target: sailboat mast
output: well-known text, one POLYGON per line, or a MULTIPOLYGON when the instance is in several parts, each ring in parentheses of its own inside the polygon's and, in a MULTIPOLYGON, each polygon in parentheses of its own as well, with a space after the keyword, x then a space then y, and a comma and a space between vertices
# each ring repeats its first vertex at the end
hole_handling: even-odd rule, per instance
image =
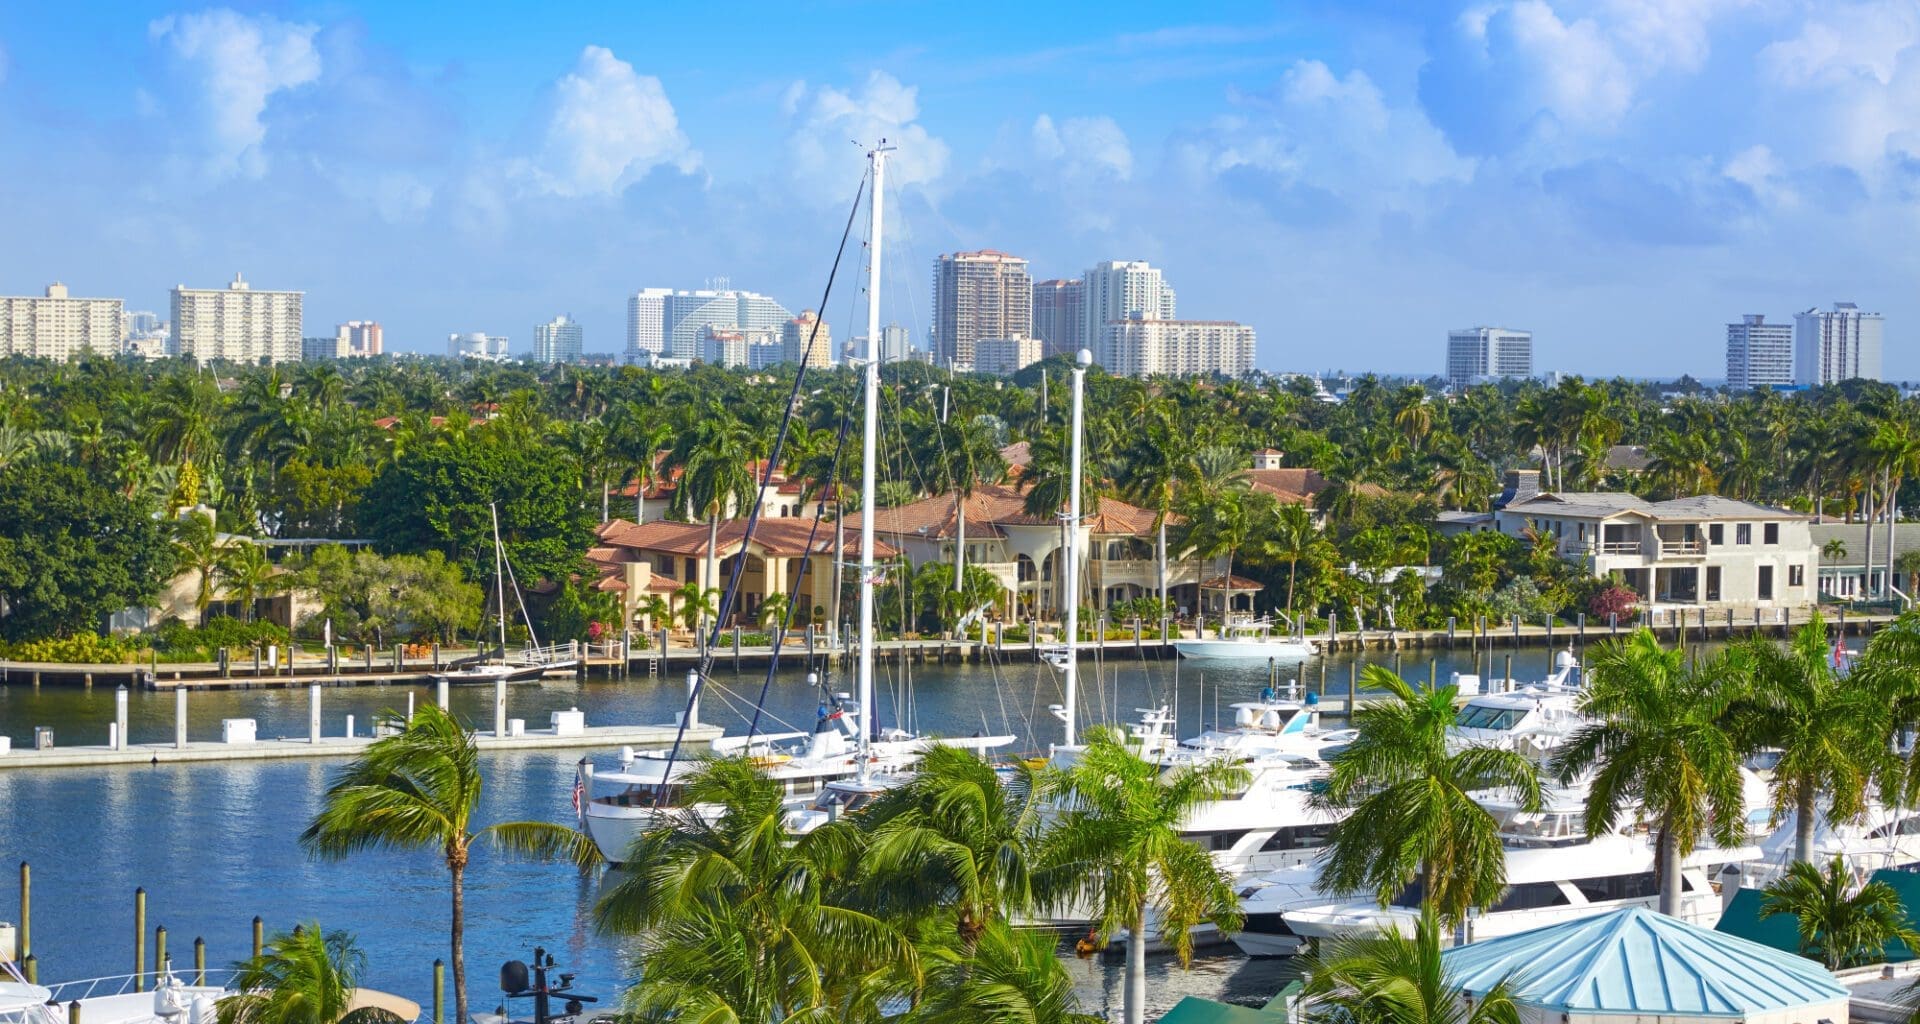
POLYGON ((1083 407, 1084 377, 1092 355, 1087 349, 1080 349, 1072 372, 1069 507, 1067 515, 1067 544, 1064 570, 1065 596, 1066 646, 1064 679, 1065 727, 1064 735, 1066 746, 1076 745, 1078 609, 1079 584, 1078 580, 1081 510, 1083 407))
POLYGON ((506 639, 504 593, 505 574, 503 562, 503 553, 498 526, 497 505, 490 503, 490 513, 493 544, 495 548, 496 562, 497 615, 500 656, 504 662, 506 654, 506 639))
POLYGON ((886 155, 892 150, 883 144, 870 151, 871 179, 867 294, 866 363, 863 372, 863 436, 862 447, 860 569, 857 678, 860 729, 858 775, 862 783, 868 778, 872 735, 876 719, 874 712, 874 603, 877 424, 880 340, 880 281, 883 235, 884 175, 886 155))

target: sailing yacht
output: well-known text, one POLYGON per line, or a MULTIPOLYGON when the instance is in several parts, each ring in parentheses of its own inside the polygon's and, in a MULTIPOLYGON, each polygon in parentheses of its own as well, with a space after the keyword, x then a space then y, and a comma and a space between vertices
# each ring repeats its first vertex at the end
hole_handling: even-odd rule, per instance
POLYGON ((574 646, 570 644, 541 648, 535 642, 532 625, 516 583, 513 589, 528 630, 529 642, 521 651, 509 653, 507 646, 505 593, 510 575, 499 531, 497 506, 490 504, 493 543, 496 562, 496 602, 498 638, 497 654, 482 653, 473 659, 457 663, 449 670, 433 674, 433 679, 454 684, 471 685, 539 678, 551 671, 563 671, 575 668, 579 662, 574 646))
MULTIPOLYGON (((926 752, 934 746, 959 746, 982 751, 1013 743, 1014 735, 936 738, 898 729, 876 729, 870 711, 874 706, 875 590, 878 578, 873 515, 862 513, 859 541, 859 613, 856 653, 857 695, 835 694, 830 704, 823 704, 814 731, 715 739, 711 747, 716 755, 753 757, 770 776, 782 782, 790 805, 785 825, 793 832, 806 832, 870 801, 878 792, 908 779, 926 752)), ((619 772, 582 774, 578 804, 581 823, 603 855, 616 864, 624 859, 635 837, 683 805, 681 786, 698 763, 663 750, 638 756, 625 751, 619 772)), ((882 263, 885 166, 892 147, 882 144, 870 152, 871 176, 867 297, 868 353, 863 369, 861 509, 876 509, 880 345, 880 270, 882 263)), ((689 677, 689 710, 697 718, 698 677, 689 677)))

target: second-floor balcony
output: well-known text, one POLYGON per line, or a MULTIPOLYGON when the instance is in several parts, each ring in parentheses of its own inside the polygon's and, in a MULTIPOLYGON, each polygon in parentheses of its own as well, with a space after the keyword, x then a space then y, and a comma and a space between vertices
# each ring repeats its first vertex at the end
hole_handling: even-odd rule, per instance
POLYGON ((1660 558, 1686 557, 1704 557, 1706 553, 1706 545, 1703 539, 1697 537, 1690 539, 1661 539, 1660 544, 1660 558))
POLYGON ((1618 555, 1640 555, 1643 551, 1643 542, 1637 538, 1629 540, 1606 540, 1600 546, 1601 554, 1618 555))

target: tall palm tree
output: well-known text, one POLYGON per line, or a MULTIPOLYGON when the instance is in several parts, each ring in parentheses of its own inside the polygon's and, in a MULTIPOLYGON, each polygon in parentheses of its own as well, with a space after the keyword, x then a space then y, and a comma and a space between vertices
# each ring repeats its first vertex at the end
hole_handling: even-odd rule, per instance
POLYGON ((403 722, 390 714, 388 724, 399 730, 379 740, 337 774, 324 795, 323 804, 300 837, 300 845, 313 855, 334 860, 367 849, 437 850, 449 870, 451 894, 451 962, 455 991, 455 1020, 468 1020, 464 956, 465 874, 475 843, 483 842, 508 855, 541 860, 566 859, 584 867, 598 859, 597 850, 585 835, 562 825, 539 821, 515 821, 476 826, 475 817, 484 784, 475 735, 439 706, 428 703, 403 722))
POLYGON ((1149 402, 1144 420, 1135 426, 1136 442, 1127 449, 1120 465, 1121 489, 1128 499, 1154 512, 1153 528, 1156 538, 1157 594, 1164 608, 1166 600, 1167 524, 1177 502, 1181 488, 1193 480, 1197 471, 1193 461, 1194 448, 1189 437, 1179 429, 1171 404, 1161 398, 1149 402))
POLYGON ((1585 812, 1585 829, 1591 836, 1613 831, 1629 807, 1648 818, 1655 834, 1662 914, 1677 914, 1680 902, 1680 861, 1707 835, 1723 846, 1736 846, 1746 831, 1741 768, 1742 748, 1728 729, 1730 707, 1743 695, 1734 667, 1723 653, 1688 666, 1685 650, 1664 650, 1651 631, 1641 627, 1627 638, 1602 644, 1593 658, 1580 706, 1598 721, 1576 733, 1553 760, 1553 772, 1566 782, 1593 770, 1591 789, 1585 812))
POLYGON ((228 988, 235 994, 222 997, 215 1005, 218 1024, 402 1024, 395 1014, 377 1007, 353 1008, 354 997, 366 968, 366 958, 349 933, 343 931, 323 932, 318 921, 309 921, 291 932, 274 935, 259 956, 237 963, 228 988))
POLYGON ((982 417, 974 417, 938 425, 933 432, 939 441, 937 457, 940 475, 955 495, 956 528, 953 585, 956 590, 960 588, 964 574, 966 541, 966 503, 981 485, 998 483, 1005 478, 1008 468, 992 430, 982 417))
POLYGON ((717 613, 713 597, 720 592, 717 588, 703 587, 699 581, 689 580, 673 591, 672 597, 678 605, 678 612, 686 628, 692 633, 701 630, 703 622, 717 613))
MULTIPOLYGON (((1185 509, 1187 520, 1181 531, 1181 545, 1191 550, 1196 558, 1207 559, 1225 557, 1225 573, 1230 583, 1237 553, 1264 542, 1272 535, 1279 514, 1277 501, 1273 493, 1240 487, 1231 487, 1222 490, 1211 499, 1191 502, 1185 509)), ((1231 593, 1229 589, 1227 603, 1231 605, 1231 593)))
POLYGON ((223 588, 231 600, 242 605, 243 621, 252 622, 257 600, 282 592, 281 575, 269 559, 264 548, 259 544, 242 539, 226 546, 220 557, 217 572, 223 588))
POLYGON ((1038 859, 1045 804, 1037 771, 1020 762, 1006 775, 971 750, 938 745, 929 751, 911 782, 884 795, 860 818, 870 837, 863 863, 868 882, 882 894, 884 905, 923 915, 936 910, 952 914, 955 933, 964 947, 971 949, 990 925, 1034 907, 1042 890, 1035 885, 1046 874, 1038 859))
POLYGON ((1821 961, 1830 971, 1884 961, 1888 944, 1899 941, 1910 950, 1920 949, 1920 935, 1910 925, 1900 895, 1890 884, 1875 880, 1855 888, 1852 874, 1843 856, 1837 854, 1824 870, 1805 859, 1791 864, 1786 874, 1765 888, 1758 916, 1761 920, 1783 914, 1795 917, 1800 955, 1821 961))
POLYGON ((759 486, 753 470, 753 437, 745 424, 728 414, 704 421, 684 453, 677 497, 687 513, 706 519, 710 531, 701 585, 717 588, 718 526, 721 519, 729 514, 741 514, 755 504, 759 486))
POLYGON ((1534 763, 1514 751, 1478 746, 1460 747, 1449 743, 1448 730, 1456 716, 1457 686, 1417 690, 1382 665, 1368 665, 1360 680, 1361 687, 1387 691, 1389 699, 1364 706, 1352 716, 1359 737, 1333 759, 1327 785, 1318 799, 1325 805, 1350 811, 1331 830, 1318 885, 1326 892, 1374 891, 1383 906, 1410 883, 1420 884, 1424 904, 1434 907, 1445 922, 1458 922, 1470 908, 1492 904, 1506 887, 1505 859, 1496 819, 1470 794, 1490 787, 1510 790, 1523 810, 1538 810, 1542 788, 1534 763))
POLYGON ((1358 1024, 1518 1024, 1520 1017, 1509 983, 1503 982, 1474 998, 1463 1000, 1457 986, 1451 981, 1441 953, 1443 925, 1432 903, 1424 904, 1414 936, 1408 938, 1392 927, 1373 935, 1355 935, 1334 940, 1322 950, 1306 958, 1302 971, 1307 981, 1304 993, 1324 1011, 1314 1019, 1343 1020, 1358 1024))
POLYGON ((603 895, 594 911, 601 931, 635 938, 643 971, 629 1002, 643 1020, 764 1022, 873 1019, 881 1002, 910 995, 921 983, 918 951, 902 932, 849 899, 849 883, 858 869, 859 841, 849 822, 830 823, 795 840, 785 831, 782 787, 743 757, 707 760, 686 782, 685 807, 717 808, 714 814, 689 810, 663 813, 656 826, 638 836, 625 862, 634 867, 603 895))
POLYGON ((1827 820, 1836 824, 1856 818, 1865 808, 1869 787, 1875 781, 1892 782, 1900 767, 1891 750, 1892 705, 1878 688, 1843 682, 1833 665, 1826 627, 1817 612, 1784 646, 1757 637, 1738 646, 1738 672, 1745 677, 1745 698, 1733 705, 1731 719, 1743 747, 1772 747, 1782 752, 1770 783, 1776 820, 1789 810, 1795 814, 1795 861, 1810 861, 1822 797, 1827 820))
POLYGON ((1292 615, 1299 563, 1304 560, 1311 562, 1319 555, 1330 550, 1331 546, 1320 533, 1306 505, 1300 502, 1289 502, 1278 505, 1273 523, 1273 533, 1266 547, 1268 555, 1286 562, 1288 569, 1288 586, 1285 606, 1287 614, 1292 615))
POLYGON ((1245 769, 1221 761, 1166 770, 1142 758, 1109 729, 1093 729, 1079 760, 1051 783, 1061 810, 1049 837, 1048 861, 1066 881, 1050 900, 1093 906, 1096 931, 1104 938, 1124 930, 1128 938, 1125 1004, 1126 1024, 1142 1024, 1144 1012, 1149 911, 1157 916, 1160 939, 1173 948, 1183 966, 1191 961, 1193 928, 1210 922, 1226 933, 1239 926, 1240 912, 1231 879, 1216 866, 1208 854, 1182 837, 1181 826, 1202 803, 1222 797, 1246 781, 1245 769))
POLYGON ((200 623, 204 625, 208 610, 215 597, 218 577, 225 553, 211 517, 191 510, 172 522, 172 544, 177 564, 181 569, 193 572, 196 576, 195 605, 200 623))
POLYGON ((1003 921, 996 921, 984 930, 972 952, 935 949, 927 975, 927 998, 899 1019, 905 1024, 1103 1024, 1105 1017, 1079 1012, 1074 980, 1057 954, 1057 939, 1045 931, 1015 928, 1003 921))

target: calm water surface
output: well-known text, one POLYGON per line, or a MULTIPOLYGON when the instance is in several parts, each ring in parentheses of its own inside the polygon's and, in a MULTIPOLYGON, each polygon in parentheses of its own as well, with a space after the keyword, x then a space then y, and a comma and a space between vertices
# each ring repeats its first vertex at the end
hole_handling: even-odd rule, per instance
MULTIPOLYGON (((428 1001, 432 959, 447 955, 446 871, 431 853, 365 853, 337 863, 311 861, 296 845, 338 760, 0 771, 0 860, 9 872, 0 889, 0 920, 17 916, 13 865, 30 860, 34 871, 33 943, 44 981, 126 973, 133 968, 132 892, 142 885, 148 892, 148 927, 165 924, 176 963, 190 963, 193 938, 206 938, 210 964, 225 964, 250 952, 250 919, 259 914, 271 931, 309 920, 356 933, 371 962, 369 985, 428 1001)), ((479 851, 468 874, 467 956, 472 1007, 486 1010, 497 1003, 496 966, 542 943, 579 975, 583 990, 616 997, 631 971, 631 952, 592 929, 590 910, 602 882, 560 866, 511 863, 479 851)), ((1026 749, 1042 749, 1060 733, 1046 706, 1062 699, 1053 670, 1028 664, 882 667, 881 717, 892 723, 910 706, 919 728, 945 734, 1013 732, 1026 749)), ((1174 702, 1184 735, 1210 723, 1229 703, 1254 696, 1269 676, 1265 665, 1199 669, 1197 662, 1108 661, 1083 668, 1082 721, 1134 720, 1137 707, 1174 702)), ((516 684, 509 694, 509 714, 541 727, 550 711, 579 707, 590 724, 661 722, 679 710, 686 694, 681 679, 516 684)), ((482 821, 535 818, 572 823, 569 793, 579 751, 486 754, 482 821)), ((114 712, 114 691, 14 685, 0 686, 0 734, 24 746, 37 726, 52 726, 60 744, 103 744, 114 712)), ((1200 959, 1188 973, 1164 962, 1148 992, 1156 1014, 1188 994, 1247 1001, 1269 998, 1290 977, 1287 964, 1223 954, 1200 959)), ((308 698, 304 691, 195 692, 189 699, 189 736, 215 740, 223 717, 254 717, 261 736, 305 736, 308 698)), ((428 687, 329 688, 324 692, 326 732, 337 735, 351 713, 363 734, 373 715, 432 698, 428 687)), ((740 732, 766 673, 721 671, 703 704, 703 719, 740 732)), ((818 695, 799 671, 778 675, 768 692, 765 728, 811 724, 818 695)), ((171 742, 175 707, 172 693, 131 693, 129 737, 135 742, 171 742)), ((1119 1012, 1120 965, 1096 960, 1071 964, 1090 1009, 1119 1012)), ((1471 654, 1405 651, 1399 668, 1411 680, 1476 669, 1471 654)), ((1353 659, 1343 656, 1282 671, 1318 690, 1324 666, 1327 690, 1344 695, 1353 659)), ((491 689, 455 689, 453 710, 475 721, 491 722, 491 689)), ((1517 679, 1546 674, 1553 652, 1532 647, 1513 653, 1517 679)), ((1507 651, 1496 651, 1490 669, 1501 672, 1507 651)), ((612 764, 613 751, 598 751, 599 764, 612 764)), ((1394 654, 1373 655, 1391 669, 1394 654)))

